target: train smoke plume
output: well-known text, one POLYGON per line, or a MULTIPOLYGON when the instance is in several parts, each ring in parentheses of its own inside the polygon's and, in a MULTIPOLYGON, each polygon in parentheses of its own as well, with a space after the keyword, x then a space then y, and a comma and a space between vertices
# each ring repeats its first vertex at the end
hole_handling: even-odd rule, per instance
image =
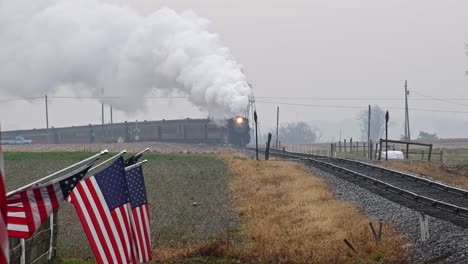
POLYGON ((145 17, 126 7, 102 3, 92 0, 18 0, 13 1, 0 1, 0 83, 0 89, 8 95, 30 97, 52 93, 60 87, 70 87, 79 94, 90 93, 95 96, 104 95, 103 101, 123 110, 134 111, 143 108, 144 96, 154 89, 169 94, 174 92, 186 94, 191 102, 202 110, 208 111, 212 116, 231 115, 241 113, 246 107, 250 90, 240 65, 235 61, 228 48, 224 47, 216 34, 210 33, 207 28, 210 22, 190 11, 179 13, 165 7, 145 17))

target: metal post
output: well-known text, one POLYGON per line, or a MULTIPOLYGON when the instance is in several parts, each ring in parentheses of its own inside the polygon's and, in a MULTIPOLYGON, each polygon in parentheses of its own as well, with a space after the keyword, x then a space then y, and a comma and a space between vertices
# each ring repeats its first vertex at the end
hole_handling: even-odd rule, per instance
POLYGON ((53 256, 53 252, 54 234, 53 236, 54 230, 54 213, 52 213, 49 219, 50 223, 50 239, 49 250, 49 254, 48 259, 51 260, 53 256))
POLYGON ((388 161, 388 128, 389 114, 388 109, 385 116, 386 120, 386 161, 388 161))
POLYGON ((256 147, 256 160, 259 160, 258 149, 258 131, 257 116, 256 109, 254 112, 255 129, 255 133, 256 147))
POLYGON ((26 239, 22 238, 20 239, 21 249, 21 255, 20 262, 21 264, 25 264, 26 263, 25 259, 26 259, 25 253, 26 255, 25 240, 26 239))
MULTIPOLYGON (((368 108, 368 142, 369 148, 372 148, 371 137, 371 105, 369 105, 368 108)), ((369 159, 372 160, 372 155, 370 150, 369 153, 369 159)))

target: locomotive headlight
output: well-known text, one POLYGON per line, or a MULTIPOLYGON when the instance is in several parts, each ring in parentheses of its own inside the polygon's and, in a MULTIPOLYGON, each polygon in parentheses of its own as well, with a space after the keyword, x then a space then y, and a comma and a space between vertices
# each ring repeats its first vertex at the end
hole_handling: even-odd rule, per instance
POLYGON ((236 119, 236 123, 240 125, 240 123, 241 125, 244 121, 242 117, 237 117, 236 119))

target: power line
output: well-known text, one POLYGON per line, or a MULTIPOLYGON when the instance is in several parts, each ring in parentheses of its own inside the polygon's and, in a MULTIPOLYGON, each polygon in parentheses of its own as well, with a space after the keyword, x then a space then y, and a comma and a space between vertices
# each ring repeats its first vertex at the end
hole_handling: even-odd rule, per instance
MULTIPOLYGON (((113 99, 130 98, 141 97, 139 96, 49 96, 49 98, 60 99, 113 99)), ((190 97, 184 96, 144 96, 141 98, 148 99, 185 99, 190 97)))
MULTIPOLYGON (((367 109, 367 107, 359 106, 353 106, 331 105, 326 105, 310 104, 292 103, 278 102, 260 101, 256 101, 257 103, 272 104, 299 106, 329 108, 333 108, 354 109, 367 109)), ((408 110, 414 111, 425 112, 431 112, 450 113, 468 113, 468 111, 443 110, 435 109, 424 109, 412 108, 408 110)), ((405 110, 405 108, 401 107, 381 107, 383 108, 391 110, 405 110)))
MULTIPOLYGON (((260 96, 255 98, 264 99, 269 99, 292 100, 325 100, 323 101, 329 100, 334 101, 332 100, 341 101, 376 101, 400 101, 403 99, 399 98, 375 98, 353 97, 342 97, 338 98, 334 97, 262 97, 260 96)), ((468 98, 446 98, 440 99, 431 97, 431 98, 426 98, 428 97, 421 94, 422 96, 427 97, 425 98, 413 98, 410 100, 415 101, 426 101, 439 100, 460 101, 468 101, 468 98)))
MULTIPOLYGON (((312 100, 335 101, 401 101, 401 98, 376 98, 354 97, 281 97, 283 96, 275 97, 260 97, 255 98, 262 99, 267 99, 290 100, 312 100)), ((48 96, 49 98, 58 99, 115 99, 128 98, 141 97, 139 96, 48 96)), ((468 101, 468 98, 437 98, 419 93, 415 91, 414 93, 416 93, 426 98, 412 98, 411 101, 439 101, 447 103, 457 104, 455 103, 450 101, 468 101)), ((186 99, 190 97, 186 96, 142 96, 142 98, 147 99, 186 99)), ((1 102, 6 102, 26 100, 41 99, 44 97, 42 95, 37 97, 28 97, 6 98, 0 101, 1 102)), ((468 106, 463 104, 458 104, 459 105, 464 106, 468 106)))
POLYGON ((468 105, 464 104, 457 103, 451 101, 457 101, 453 99, 442 99, 427 95, 425 95, 416 91, 412 90, 412 92, 424 97, 429 98, 428 100, 432 100, 439 101, 447 103, 452 104, 463 106, 464 106, 468 107, 468 105))
POLYGON ((42 99, 44 97, 22 97, 20 98, 8 98, 0 100, 0 103, 7 102, 21 101, 28 100, 42 99))

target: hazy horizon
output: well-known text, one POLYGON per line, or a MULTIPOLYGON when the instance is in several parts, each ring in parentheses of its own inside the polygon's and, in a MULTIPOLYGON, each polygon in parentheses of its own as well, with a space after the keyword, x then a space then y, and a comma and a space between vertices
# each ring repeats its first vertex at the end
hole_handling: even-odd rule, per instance
MULTIPOLYGON (((262 131, 266 131, 276 125, 276 106, 280 107, 280 123, 303 121, 322 125, 328 134, 322 138, 336 138, 342 125, 342 137, 360 137, 359 132, 351 126, 358 113, 375 104, 389 110, 392 122, 391 137, 396 138, 403 134, 404 110, 404 81, 408 79, 410 117, 412 138, 416 138, 419 131, 436 133, 441 137, 463 137, 468 121, 464 116, 468 113, 468 79, 465 75, 468 65, 465 46, 468 42, 468 2, 452 1, 395 1, 389 2, 365 0, 347 1, 213 1, 192 1, 184 0, 162 1, 104 1, 115 6, 123 6, 142 16, 147 16, 166 6, 180 13, 185 10, 190 10, 211 22, 208 27, 209 32, 217 34, 221 44, 229 49, 236 62, 242 65, 242 71, 252 86, 262 131)), ((85 96, 64 86, 49 93, 49 126, 63 126, 101 123, 101 105, 96 99, 51 98, 85 96)), ((165 99, 156 97, 164 94, 158 90, 150 87, 141 103, 146 105, 137 111, 114 110, 114 122, 128 120, 151 120, 208 117, 208 112, 182 98, 165 99)), ((0 87, 0 119, 3 130, 23 129, 45 127, 45 109, 43 95, 31 93, 30 97, 42 97, 28 101, 4 101, 15 96, 10 93, 16 87, 0 87)), ((25 46, 11 49, 19 56, 27 56, 29 48, 25 46)), ((51 46, 50 53, 42 56, 53 56, 58 53, 51 46)), ((109 122, 109 111, 106 105, 105 122, 109 122)), ((6 77, 9 72, 0 72, 6 77)), ((14 78, 29 78, 21 75, 14 78)), ((36 43, 30 43, 32 49, 36 43)), ((130 92, 135 87, 128 87, 130 92)))

